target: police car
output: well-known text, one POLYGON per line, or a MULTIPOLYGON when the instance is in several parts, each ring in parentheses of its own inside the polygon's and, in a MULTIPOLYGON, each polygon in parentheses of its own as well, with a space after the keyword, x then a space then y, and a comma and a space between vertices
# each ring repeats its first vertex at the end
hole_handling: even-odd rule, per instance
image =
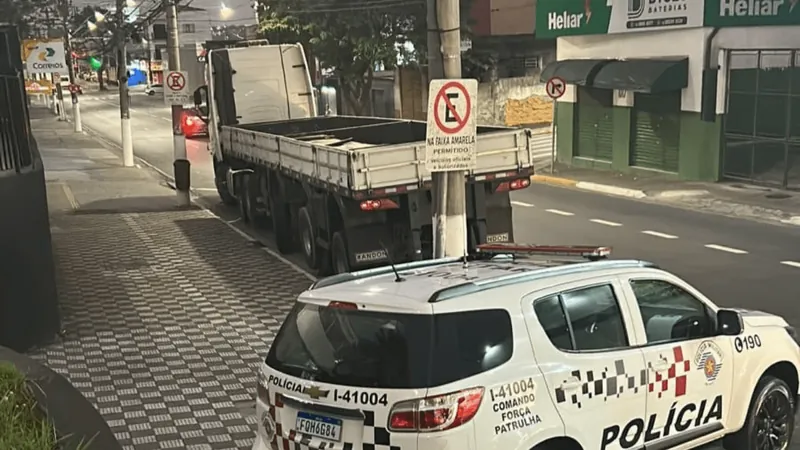
POLYGON ((793 329, 780 317, 764 313, 719 308, 685 281, 645 261, 608 259, 609 247, 559 247, 493 244, 482 246, 474 258, 432 260, 333 276, 319 281, 301 295, 276 336, 260 372, 257 393, 258 434, 253 449, 510 450, 689 449, 723 438, 727 450, 786 449, 793 434, 800 351, 793 329))

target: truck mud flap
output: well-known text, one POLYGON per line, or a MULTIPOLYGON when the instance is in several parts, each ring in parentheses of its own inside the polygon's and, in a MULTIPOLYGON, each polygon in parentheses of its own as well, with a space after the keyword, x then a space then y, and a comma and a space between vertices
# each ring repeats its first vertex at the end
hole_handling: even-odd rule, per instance
POLYGON ((361 226, 363 227, 347 228, 346 233, 348 248, 348 254, 351 270, 359 270, 372 267, 387 265, 391 257, 395 263, 403 262, 402 257, 400 253, 404 253, 395 248, 396 243, 393 240, 392 231, 390 227, 386 226, 361 226))

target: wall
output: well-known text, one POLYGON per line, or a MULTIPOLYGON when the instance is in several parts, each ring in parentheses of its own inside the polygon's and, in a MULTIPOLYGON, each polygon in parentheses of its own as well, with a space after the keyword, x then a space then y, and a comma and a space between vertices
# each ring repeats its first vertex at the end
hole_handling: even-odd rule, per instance
POLYGON ((526 34, 533 34, 535 30, 536 9, 535 4, 535 0, 490 0, 490 28, 492 36, 526 34))
POLYGON ((552 122, 553 112, 553 101, 546 95, 544 83, 540 82, 538 76, 499 79, 492 82, 480 83, 478 94, 478 118, 479 124, 487 125, 526 126, 543 126, 548 125, 552 122))
MULTIPOLYGON (((627 34, 560 37, 557 43, 557 60, 591 58, 595 59, 668 57, 683 56, 689 57, 689 84, 682 94, 682 110, 696 112, 701 111, 701 96, 702 74, 705 38, 712 30, 705 28, 670 31, 642 32, 627 34)), ((566 92, 559 102, 575 102, 575 93, 574 86, 569 86, 566 92)))

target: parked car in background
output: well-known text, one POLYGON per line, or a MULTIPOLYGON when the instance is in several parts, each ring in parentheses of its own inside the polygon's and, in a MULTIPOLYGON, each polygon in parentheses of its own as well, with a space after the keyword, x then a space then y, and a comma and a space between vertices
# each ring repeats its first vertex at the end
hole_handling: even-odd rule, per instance
POLYGON ((208 130, 207 123, 203 120, 199 110, 196 106, 185 106, 184 109, 181 124, 183 133, 186 138, 191 138, 201 136, 208 136, 208 130))
POLYGON ((163 85, 161 84, 152 84, 151 86, 146 88, 145 91, 146 94, 152 96, 158 94, 159 94, 163 95, 163 85))

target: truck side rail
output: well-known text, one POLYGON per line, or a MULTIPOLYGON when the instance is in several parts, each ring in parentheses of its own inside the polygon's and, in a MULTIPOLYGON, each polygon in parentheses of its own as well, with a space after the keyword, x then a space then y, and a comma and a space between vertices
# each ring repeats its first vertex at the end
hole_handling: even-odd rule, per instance
MULTIPOLYGON (((221 138, 222 153, 253 164, 265 166, 291 177, 354 198, 367 198, 424 188, 430 185, 431 175, 425 164, 425 141, 418 141, 388 145, 378 145, 355 141, 347 134, 358 135, 359 133, 329 132, 323 129, 318 132, 292 133, 295 137, 273 134, 235 126, 222 126, 221 138)), ((470 183, 530 176, 533 171, 533 157, 530 142, 531 131, 526 129, 500 128, 477 135, 477 167, 465 175, 470 183)), ((380 123, 356 128, 379 128, 380 123)))

